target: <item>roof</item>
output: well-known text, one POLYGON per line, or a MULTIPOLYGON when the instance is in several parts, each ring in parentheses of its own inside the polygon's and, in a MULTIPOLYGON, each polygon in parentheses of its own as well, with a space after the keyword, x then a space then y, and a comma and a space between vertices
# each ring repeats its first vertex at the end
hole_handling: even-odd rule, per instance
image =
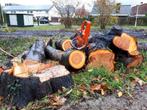
POLYGON ((131 11, 131 5, 122 5, 120 6, 120 10, 119 14, 128 14, 129 15, 131 11))
POLYGON ((136 15, 137 11, 137 6, 138 8, 138 15, 146 15, 147 13, 147 3, 146 3, 144 4, 143 4, 132 7, 131 11, 131 15, 134 15, 132 16, 136 15))
POLYGON ((35 6, 27 5, 29 6, 23 5, 13 5, 9 6, 5 6, 3 9, 6 11, 48 11, 54 6, 52 5, 41 5, 35 6))
MULTIPOLYGON (((117 14, 115 10, 112 12, 112 15, 122 16, 126 16, 130 15, 131 9, 131 5, 121 5, 120 8, 119 12, 117 14)), ((96 2, 93 6, 92 10, 90 14, 96 16, 97 14, 98 16, 100 12, 99 11, 97 7, 96 2)))

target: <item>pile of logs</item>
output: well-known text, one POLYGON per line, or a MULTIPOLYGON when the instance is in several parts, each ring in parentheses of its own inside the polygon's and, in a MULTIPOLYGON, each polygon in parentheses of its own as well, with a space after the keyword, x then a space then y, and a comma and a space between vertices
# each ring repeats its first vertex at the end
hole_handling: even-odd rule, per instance
POLYGON ((119 61, 123 61, 127 68, 134 67, 141 64, 143 60, 143 57, 138 50, 137 41, 134 37, 124 33, 122 29, 118 26, 113 26, 110 32, 104 35, 99 35, 91 36, 88 40, 88 45, 81 49, 77 49, 73 47, 72 43, 72 39, 59 40, 54 42, 50 39, 48 43, 44 43, 42 40, 38 40, 30 47, 29 51, 25 52, 20 58, 16 58, 12 59, 12 67, 4 70, 0 68, 0 95, 9 101, 6 101, 10 103, 19 107, 22 107, 26 105, 31 101, 42 98, 44 96, 55 92, 62 89, 63 87, 67 88, 71 88, 73 86, 73 82, 72 77, 69 71, 84 69, 104 67, 110 71, 115 71, 115 62, 119 61), (57 63, 53 63, 50 61, 57 61, 57 63))
POLYGON ((141 54, 138 50, 138 48, 137 39, 133 36, 131 36, 126 33, 124 33, 122 28, 118 26, 113 26, 111 30, 107 34, 103 35, 96 34, 95 36, 91 36, 89 39, 89 42, 87 46, 86 47, 79 50, 78 50, 73 47, 72 46, 72 39, 73 38, 55 42, 56 48, 56 49, 52 47, 50 46, 51 44, 46 47, 46 52, 51 59, 54 60, 60 61, 61 63, 67 67, 71 67, 75 69, 88 68, 96 68, 103 67, 110 71, 114 71, 115 69, 115 62, 121 61, 125 64, 127 68, 129 68, 137 66, 141 64, 143 60, 143 56, 141 54), (57 50, 57 49, 59 49, 61 50, 57 50), (66 50, 65 48, 66 46, 66 50))

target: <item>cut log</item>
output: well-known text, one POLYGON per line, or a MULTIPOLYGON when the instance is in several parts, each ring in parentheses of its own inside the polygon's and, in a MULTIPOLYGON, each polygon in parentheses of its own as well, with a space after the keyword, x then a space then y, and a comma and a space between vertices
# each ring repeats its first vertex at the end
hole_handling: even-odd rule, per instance
POLYGON ((64 52, 59 50, 55 49, 52 47, 48 45, 46 48, 46 52, 47 56, 49 56, 51 59, 56 60, 60 62, 68 68, 70 68, 70 67, 74 69, 80 69, 85 65, 86 57, 85 53, 79 50, 69 50, 64 52))
POLYGON ((129 57, 124 60, 125 64, 126 64, 127 68, 130 68, 138 66, 143 62, 143 56, 141 55, 137 55, 135 56, 129 57))
POLYGON ((4 70, 1 66, 0 69, 0 76, 3 72, 4 70))
POLYGON ((45 55, 44 51, 45 47, 45 43, 41 40, 36 40, 36 41, 32 46, 29 51, 27 55, 26 53, 25 59, 37 61, 41 62, 45 59, 45 55))
POLYGON ((45 49, 46 56, 49 58, 53 60, 60 61, 61 61, 62 55, 65 53, 63 51, 59 50, 58 50, 54 48, 49 45, 47 45, 45 49))
POLYGON ((114 71, 114 65, 115 61, 114 63, 115 56, 113 52, 109 50, 100 49, 95 51, 94 51, 90 53, 88 59, 88 63, 87 68, 96 68, 103 67, 110 71, 114 71))
POLYGON ((72 48, 71 40, 70 39, 66 39, 64 40, 59 40, 55 42, 56 49, 62 50, 65 51, 72 48))
POLYGON ((121 49, 117 47, 112 43, 112 45, 110 47, 113 51, 115 53, 116 61, 119 62, 119 61, 124 63, 125 64, 127 68, 135 67, 141 64, 143 60, 143 56, 141 54, 135 55, 130 55, 128 52, 121 49))
POLYGON ((123 33, 120 38, 119 36, 114 37, 113 42, 114 45, 119 48, 125 51, 126 51, 131 55, 139 55, 139 54, 137 46, 137 42, 135 38, 125 33, 123 33))
POLYGON ((72 67, 74 69, 81 69, 85 64, 86 60, 86 56, 84 52, 77 50, 72 50, 65 52, 62 56, 62 60, 61 58, 62 64, 63 64, 68 68, 72 67))
POLYGON ((67 69, 63 66, 59 65, 56 66, 51 68, 45 71, 44 71, 40 74, 33 74, 33 77, 21 78, 13 76, 12 76, 6 73, 4 73, 1 75, 0 76, 0 96, 3 96, 5 99, 6 103, 14 105, 21 108, 22 107, 26 106, 30 101, 35 101, 33 100, 39 99, 49 94, 56 92, 63 87, 67 88, 71 88, 73 85, 73 81, 71 75, 67 69), (13 89, 14 88, 16 89, 13 89))

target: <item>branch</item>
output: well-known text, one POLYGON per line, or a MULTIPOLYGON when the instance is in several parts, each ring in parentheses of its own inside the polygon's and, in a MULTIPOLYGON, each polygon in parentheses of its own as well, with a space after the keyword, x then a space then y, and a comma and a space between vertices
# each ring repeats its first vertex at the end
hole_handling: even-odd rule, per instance
POLYGON ((0 51, 1 51, 9 56, 14 57, 12 58, 16 57, 11 54, 7 52, 3 49, 0 47, 0 51))

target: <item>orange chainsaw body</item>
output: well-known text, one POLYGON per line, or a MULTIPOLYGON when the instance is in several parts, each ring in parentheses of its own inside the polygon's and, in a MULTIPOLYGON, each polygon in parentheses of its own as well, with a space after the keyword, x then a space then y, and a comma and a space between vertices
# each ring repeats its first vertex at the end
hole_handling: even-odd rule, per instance
POLYGON ((81 28, 78 33, 79 33, 81 34, 76 34, 76 35, 74 39, 75 41, 76 39, 76 46, 77 48, 82 47, 84 47, 88 45, 88 38, 90 35, 91 22, 86 20, 82 23, 81 28))

